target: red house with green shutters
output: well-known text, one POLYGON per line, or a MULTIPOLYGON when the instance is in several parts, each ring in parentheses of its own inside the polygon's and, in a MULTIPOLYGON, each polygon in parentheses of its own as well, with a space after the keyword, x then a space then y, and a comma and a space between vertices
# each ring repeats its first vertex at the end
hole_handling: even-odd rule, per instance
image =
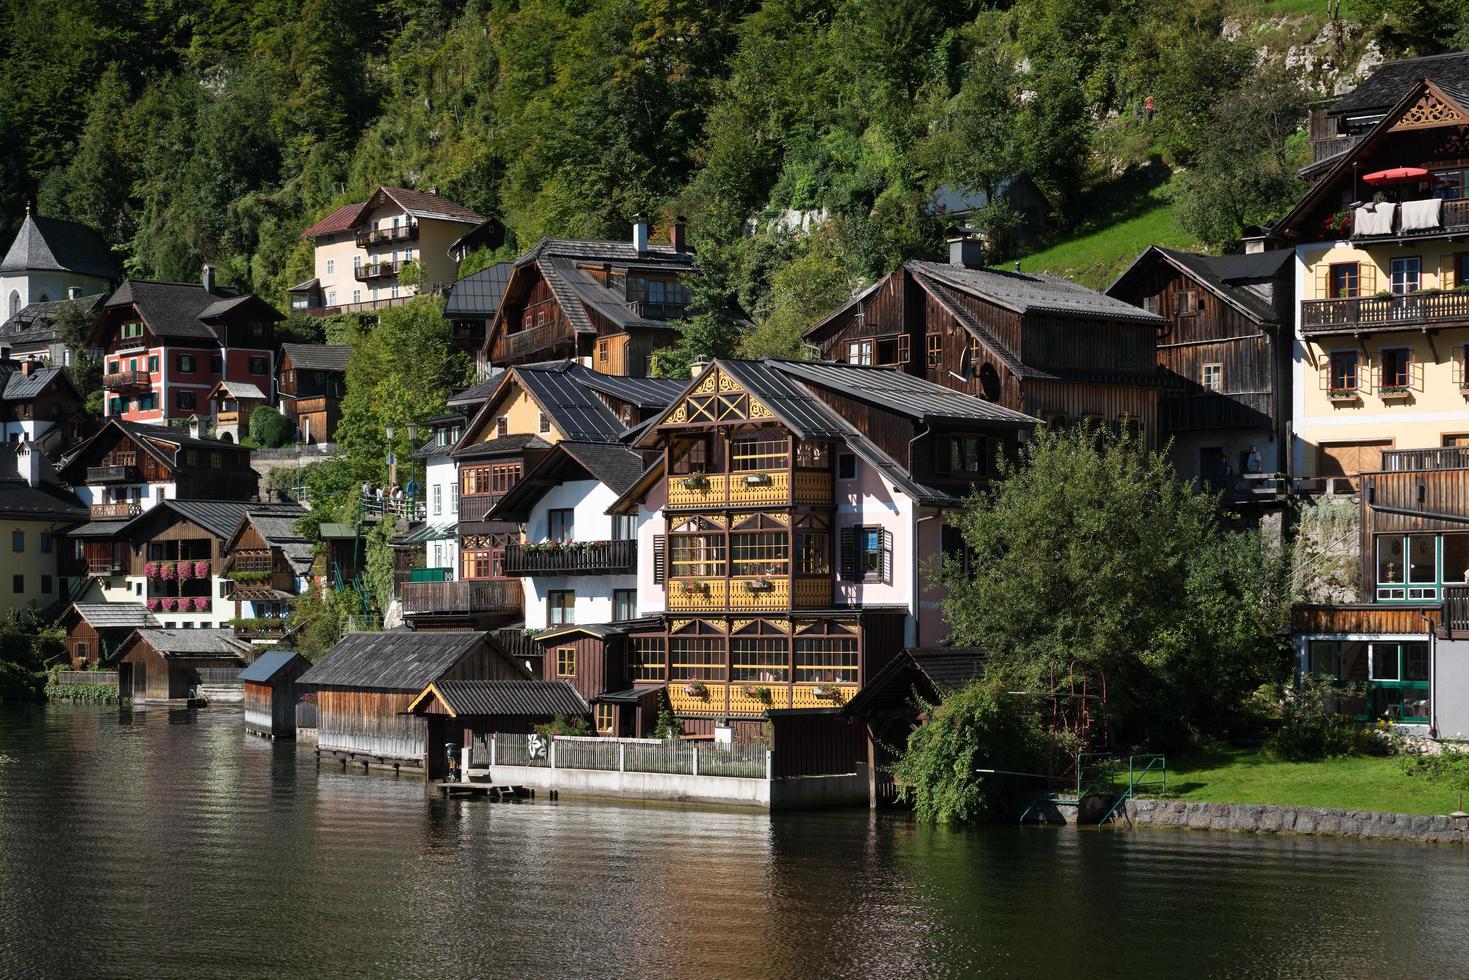
POLYGON ((209 393, 221 380, 253 384, 274 400, 274 379, 278 350, 273 325, 284 317, 257 296, 216 285, 208 265, 199 284, 128 280, 104 303, 103 314, 88 344, 104 350, 104 415, 134 422, 165 424, 171 419, 207 414, 209 393))

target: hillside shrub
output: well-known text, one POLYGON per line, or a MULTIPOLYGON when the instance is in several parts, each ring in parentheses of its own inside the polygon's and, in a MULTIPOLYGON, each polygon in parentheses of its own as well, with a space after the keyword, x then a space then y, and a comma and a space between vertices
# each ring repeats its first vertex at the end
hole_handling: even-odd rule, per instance
POLYGON ((250 440, 257 446, 264 448, 281 448, 294 442, 295 429, 290 420, 271 406, 260 405, 251 412, 248 427, 250 440))
POLYGON ((1386 755, 1389 749, 1387 742, 1377 736, 1373 729, 1349 715, 1337 712, 1337 704, 1341 699, 1363 697, 1364 693, 1357 686, 1334 687, 1327 682, 1307 677, 1295 685, 1285 687, 1282 694, 1280 726, 1267 738, 1266 749, 1275 755, 1290 762, 1359 755, 1386 755))

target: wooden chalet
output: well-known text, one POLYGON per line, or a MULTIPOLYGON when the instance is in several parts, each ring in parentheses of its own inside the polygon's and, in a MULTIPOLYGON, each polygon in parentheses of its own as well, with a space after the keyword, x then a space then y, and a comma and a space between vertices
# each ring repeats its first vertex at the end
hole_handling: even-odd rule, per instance
POLYGON ((937 647, 906 648, 870 680, 842 709, 842 715, 862 724, 865 729, 869 801, 872 806, 895 797, 890 768, 898 761, 892 750, 906 747, 910 732, 926 721, 920 705, 936 705, 953 692, 981 676, 985 651, 976 647, 937 647))
POLYGON ((1157 362, 1161 372, 1159 396, 1159 441, 1171 441, 1174 466, 1180 474, 1210 480, 1222 479, 1225 461, 1235 477, 1249 472, 1251 448, 1258 454, 1260 474, 1288 473, 1290 452, 1292 319, 1294 311, 1294 267, 1292 251, 1278 250, 1239 255, 1211 256, 1151 246, 1106 290, 1106 295, 1162 316, 1166 323, 1156 341, 1157 362))
POLYGON ((942 520, 975 488, 988 484, 1002 455, 1017 452, 1019 437, 1037 421, 1001 406, 895 371, 831 363, 718 361, 707 367, 674 403, 632 442, 664 454, 611 509, 638 514, 640 607, 661 608, 656 628, 629 628, 617 642, 623 661, 614 671, 602 665, 612 643, 584 629, 564 649, 556 633, 543 635, 545 673, 579 684, 584 668, 604 676, 589 700, 609 706, 597 719, 619 732, 635 726, 622 707, 633 700, 645 719, 652 705, 638 689, 661 687, 686 733, 710 735, 723 718, 738 732, 756 735, 772 712, 840 708, 905 647, 939 637, 941 592, 931 583, 922 563, 959 545, 942 520))
POLYGON ((330 443, 334 441, 335 430, 340 418, 340 402, 345 393, 345 378, 352 347, 348 345, 314 345, 289 343, 282 345, 278 381, 280 410, 295 426, 303 444, 330 443))
POLYGON ((67 346, 55 329, 55 321, 65 308, 74 307, 87 314, 92 314, 99 310, 107 297, 104 291, 68 298, 30 302, 0 324, 0 348, 8 348, 11 356, 18 359, 33 359, 60 366, 67 363, 67 346))
POLYGON ((248 644, 235 638, 229 629, 164 629, 142 628, 134 631, 110 656, 107 662, 119 671, 119 697, 129 698, 135 703, 195 704, 199 702, 200 670, 206 668, 231 668, 244 666, 250 649, 248 644))
POLYGON ((590 706, 572 686, 562 681, 526 680, 445 680, 431 683, 410 702, 407 712, 425 722, 425 777, 430 780, 444 779, 447 774, 447 746, 471 747, 477 764, 489 764, 488 739, 493 734, 527 734, 560 718, 571 721, 591 718, 590 706))
POLYGON ((647 377, 652 352, 678 341, 673 322, 683 316, 690 301, 684 278, 697 270, 692 249, 685 243, 682 222, 674 224, 669 244, 651 244, 646 222, 635 225, 631 242, 546 239, 514 262, 484 347, 485 363, 508 366, 566 358, 574 359, 604 374, 647 377))
POLYGON ((408 714, 409 705, 430 685, 451 681, 530 680, 528 670, 506 655, 482 632, 418 632, 402 628, 381 632, 350 632, 320 661, 298 679, 300 686, 317 694, 319 751, 340 760, 372 765, 424 767, 428 728, 425 716, 408 714))
POLYGON ((459 279, 453 286, 445 300, 444 316, 450 323, 450 342, 452 347, 469 355, 482 367, 487 365, 485 343, 500 306, 514 263, 501 262, 459 279))
POLYGON ((220 380, 251 384, 271 394, 278 346, 273 326, 284 317, 262 299, 215 284, 213 270, 206 264, 200 284, 127 280, 108 298, 87 346, 104 349, 105 416, 165 425, 170 419, 183 419, 204 411, 207 396, 220 380))
POLYGON ((239 674, 244 690, 244 720, 246 731, 270 738, 294 738, 296 733, 296 707, 301 691, 298 684, 299 679, 311 666, 311 662, 298 653, 290 651, 270 651, 260 655, 239 674))
POLYGON ((248 508, 234 532, 224 543, 224 574, 229 580, 229 597, 235 604, 240 634, 258 641, 277 641, 284 632, 287 618, 295 601, 310 587, 316 547, 296 526, 306 511, 298 505, 274 504, 248 508))
POLYGON ((980 263, 979 242, 960 238, 952 242, 950 263, 910 260, 806 331, 805 338, 819 349, 822 359, 901 371, 1057 425, 1081 422, 1141 429, 1150 447, 1157 445, 1158 372, 1155 362, 1155 339, 1167 324, 1163 317, 1054 276, 986 268, 980 263))
POLYGON ((69 606, 56 623, 66 634, 66 648, 72 664, 79 669, 87 664, 107 661, 112 653, 137 629, 148 628, 159 629, 161 624, 142 602, 77 602, 69 606))
POLYGON ((192 432, 169 427, 132 423, 112 418, 68 455, 57 472, 91 508, 93 520, 129 519, 166 499, 245 501, 258 496, 259 476, 250 466, 250 449, 221 440, 202 438, 192 432))
POLYGON ((77 442, 92 424, 83 410, 84 399, 61 367, 51 367, 40 361, 15 361, 6 356, 0 345, 0 441, 11 443, 26 441, 38 446, 50 458, 55 459, 77 442))
POLYGON ((259 386, 250 383, 233 381, 220 381, 209 393, 207 398, 214 427, 214 437, 222 441, 239 443, 248 434, 251 415, 256 408, 269 404, 269 398, 259 386))

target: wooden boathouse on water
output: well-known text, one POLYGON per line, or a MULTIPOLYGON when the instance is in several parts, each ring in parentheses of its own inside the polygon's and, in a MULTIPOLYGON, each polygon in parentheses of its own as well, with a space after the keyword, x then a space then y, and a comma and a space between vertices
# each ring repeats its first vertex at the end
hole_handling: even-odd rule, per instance
POLYGON ((571 684, 564 681, 519 680, 515 681, 444 681, 431 684, 414 699, 408 709, 412 714, 426 719, 424 752, 428 761, 426 777, 432 781, 446 777, 446 744, 473 748, 476 761, 489 765, 488 739, 494 734, 529 734, 538 725, 550 723, 558 718, 590 720, 591 707, 571 684))
POLYGON ((239 675, 244 688, 244 710, 246 731, 272 738, 294 738, 296 734, 296 706, 300 691, 298 680, 312 665, 302 654, 291 651, 270 651, 261 655, 239 675))
POLYGON ((449 681, 529 680, 527 668, 504 653, 484 632, 456 631, 421 632, 402 628, 388 631, 350 633, 332 648, 327 657, 300 676, 297 684, 318 694, 318 752, 341 761, 398 768, 423 766, 427 734, 425 717, 408 713, 409 705, 431 684, 449 681))
POLYGON ((234 668, 243 666, 250 651, 250 645, 235 638, 231 629, 160 629, 145 628, 135 630, 110 656, 118 671, 119 696, 140 703, 192 704, 199 701, 200 670, 208 668, 234 668))

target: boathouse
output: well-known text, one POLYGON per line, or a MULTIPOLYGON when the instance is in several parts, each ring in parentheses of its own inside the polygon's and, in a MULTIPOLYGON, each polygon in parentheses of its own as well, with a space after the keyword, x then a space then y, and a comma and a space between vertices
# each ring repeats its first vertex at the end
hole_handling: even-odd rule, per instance
POLYGON ((445 777, 446 744, 473 748, 477 763, 489 764, 488 739, 493 733, 528 734, 537 726, 553 722, 558 716, 567 719, 590 719, 591 707, 570 683, 563 681, 524 680, 520 681, 444 681, 430 684, 409 704, 408 712, 426 720, 424 752, 428 761, 426 776, 431 780, 445 777))
POLYGON ((119 697, 132 699, 134 703, 171 703, 188 704, 200 701, 198 689, 202 682, 200 670, 216 668, 237 668, 243 666, 250 649, 248 644, 235 638, 231 629, 163 629, 141 628, 134 631, 110 657, 118 670, 119 697))
POLYGON ((270 651, 261 655, 239 675, 244 687, 244 710, 246 731, 272 738, 294 738, 296 733, 296 705, 299 694, 298 680, 311 666, 310 661, 298 653, 290 651, 270 651))
POLYGON ((450 681, 529 680, 529 670, 505 654, 484 632, 456 631, 419 632, 402 628, 381 632, 351 632, 335 645, 326 658, 298 678, 299 685, 318 694, 318 752, 345 762, 394 767, 422 767, 428 730, 424 716, 407 713, 410 704, 432 684, 450 681))
POLYGON ((147 609, 143 602, 75 602, 58 618, 58 626, 66 632, 66 646, 73 665, 82 670, 90 662, 101 662, 138 628, 160 628, 160 623, 147 609))

